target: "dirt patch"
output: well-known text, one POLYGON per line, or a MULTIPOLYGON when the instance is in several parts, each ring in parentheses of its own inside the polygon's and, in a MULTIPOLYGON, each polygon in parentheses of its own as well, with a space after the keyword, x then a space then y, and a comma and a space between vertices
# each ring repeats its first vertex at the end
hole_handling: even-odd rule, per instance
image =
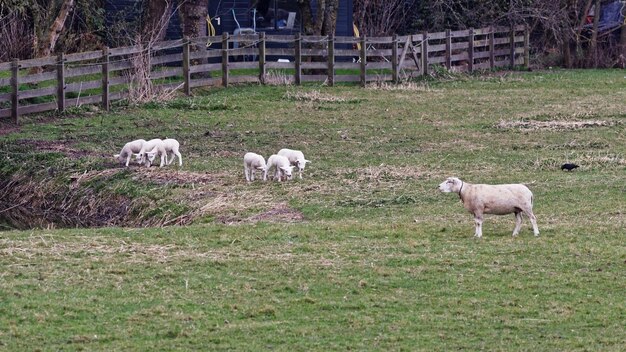
POLYGON ((159 168, 153 167, 151 168, 141 168, 135 169, 135 173, 134 179, 144 182, 149 182, 161 185, 171 185, 194 184, 200 185, 215 182, 215 176, 210 174, 204 173, 192 172, 176 170, 169 168, 159 168))
POLYGON ((616 125, 616 122, 604 120, 580 120, 576 121, 558 120, 547 121, 527 120, 520 121, 500 121, 496 126, 496 128, 503 129, 510 129, 514 128, 526 130, 570 130, 586 128, 601 127, 608 127, 616 125))
POLYGON ((304 216, 300 211, 293 209, 289 207, 286 204, 282 203, 266 211, 248 218, 247 221, 252 222, 266 221, 267 222, 299 222, 304 220, 304 216))
POLYGON ((76 158, 84 157, 89 156, 93 156, 104 157, 106 154, 93 152, 91 151, 78 149, 73 147, 71 142, 63 141, 52 141, 40 140, 23 139, 15 141, 15 144, 23 146, 31 147, 38 151, 45 152, 57 152, 69 157, 76 158))
POLYGON ((21 129, 16 125, 12 123, 4 122, 0 122, 0 136, 5 135, 6 135, 17 132, 21 129))

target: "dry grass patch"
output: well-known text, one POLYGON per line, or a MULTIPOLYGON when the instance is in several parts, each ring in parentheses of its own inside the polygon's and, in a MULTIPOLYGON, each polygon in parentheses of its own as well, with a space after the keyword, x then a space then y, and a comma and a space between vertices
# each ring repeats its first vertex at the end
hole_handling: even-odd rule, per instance
POLYGON ((302 102, 307 102, 324 103, 328 102, 333 103, 341 103, 346 102, 346 99, 328 94, 322 93, 316 90, 314 91, 290 91, 285 94, 285 99, 302 102))
POLYGON ((278 71, 272 70, 267 72, 264 83, 268 85, 277 86, 289 86, 294 84, 294 76, 290 75, 283 71, 278 71))
POLYGON ((512 129, 514 128, 526 130, 552 130, 556 131, 577 129, 599 127, 609 127, 617 125, 616 121, 600 120, 578 120, 574 121, 560 120, 540 121, 536 120, 521 120, 519 121, 500 121, 496 126, 496 128, 503 129, 512 129))
POLYGON ((438 89, 433 89, 428 85, 424 83, 410 82, 403 82, 396 84, 386 81, 374 81, 366 86, 366 89, 370 90, 381 91, 397 91, 420 92, 441 92, 444 90, 438 89))

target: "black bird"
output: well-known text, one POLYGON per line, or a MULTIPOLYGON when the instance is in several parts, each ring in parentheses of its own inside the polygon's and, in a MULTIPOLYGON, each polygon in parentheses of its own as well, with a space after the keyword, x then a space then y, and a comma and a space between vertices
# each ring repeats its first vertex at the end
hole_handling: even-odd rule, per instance
POLYGON ((566 163, 561 166, 561 170, 573 171, 572 170, 574 169, 579 167, 580 166, 572 163, 566 163))

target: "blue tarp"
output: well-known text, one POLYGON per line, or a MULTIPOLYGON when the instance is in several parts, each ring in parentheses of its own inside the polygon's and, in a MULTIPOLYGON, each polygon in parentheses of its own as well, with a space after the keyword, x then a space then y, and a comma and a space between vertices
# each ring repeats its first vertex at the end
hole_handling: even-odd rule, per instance
MULTIPOLYGON (((621 26, 624 22, 624 17, 626 10, 626 3, 617 0, 610 3, 605 4, 601 6, 600 16, 599 20, 598 29, 599 32, 603 32, 611 30, 621 26)), ((588 24, 582 27, 588 30, 593 30, 593 24, 588 24)))

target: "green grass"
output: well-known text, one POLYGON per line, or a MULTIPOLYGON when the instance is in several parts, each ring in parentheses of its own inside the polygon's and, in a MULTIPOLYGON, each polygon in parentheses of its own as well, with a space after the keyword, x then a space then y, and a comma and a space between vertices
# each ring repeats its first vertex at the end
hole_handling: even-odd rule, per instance
POLYGON ((626 81, 623 70, 579 70, 464 76, 445 81, 424 81, 397 89, 389 87, 361 89, 351 85, 294 87, 248 86, 196 91, 196 96, 105 113, 79 110, 60 119, 39 121, 31 116, 18 132, 0 136, 1 176, 50 181, 50 167, 55 169, 54 182, 74 190, 71 175, 95 176, 78 185, 101 196, 127 196, 135 210, 129 223, 183 217, 187 225, 158 228, 39 229, 0 232, 0 350, 381 350, 622 351, 626 318, 626 182, 626 81), (486 216, 482 240, 473 239, 473 221, 454 195, 438 193, 435 186, 452 174, 474 183, 523 182, 533 190, 541 237, 534 238, 526 218, 520 235, 513 239, 514 216, 486 216), (136 138, 171 137, 181 140, 184 167, 145 171, 137 168, 115 173, 116 165, 107 156, 117 152, 126 141, 136 138), (286 146, 301 149, 310 161, 303 179, 284 183, 245 183, 240 159, 247 150, 267 156, 286 146), (63 145, 66 150, 46 151, 22 140, 46 141, 63 145), (582 165, 575 172, 562 172, 558 167, 567 160, 582 165), (572 122, 589 122, 586 128, 573 128, 572 122))

